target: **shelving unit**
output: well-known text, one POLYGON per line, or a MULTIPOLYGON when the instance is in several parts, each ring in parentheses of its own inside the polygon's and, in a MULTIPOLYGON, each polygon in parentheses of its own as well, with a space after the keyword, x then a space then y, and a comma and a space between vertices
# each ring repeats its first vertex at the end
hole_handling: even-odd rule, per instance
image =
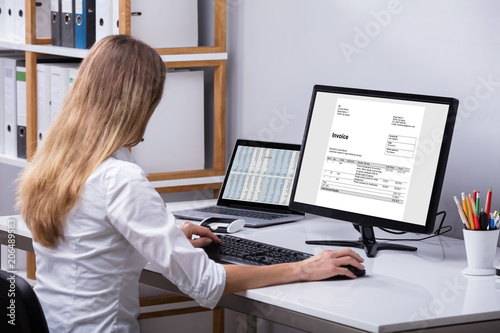
MULTIPOLYGON (((225 170, 225 129, 226 125, 225 110, 225 84, 227 55, 226 50, 226 0, 214 0, 214 39, 213 46, 206 46, 156 49, 169 68, 213 68, 214 74, 214 92, 213 167, 207 169, 178 171, 150 174, 148 178, 160 193, 204 190, 208 189, 219 190, 225 170)), ((36 150, 37 140, 37 103, 36 70, 37 58, 48 55, 53 55, 83 59, 89 51, 80 49, 52 46, 50 38, 36 38, 36 0, 26 0, 26 44, 0 41, 0 48, 25 51, 26 65, 27 97, 27 160, 19 159, 4 155, 0 155, 0 163, 23 167, 28 164, 36 150)), ((131 0, 119 0, 119 6, 120 34, 131 34, 131 0)))

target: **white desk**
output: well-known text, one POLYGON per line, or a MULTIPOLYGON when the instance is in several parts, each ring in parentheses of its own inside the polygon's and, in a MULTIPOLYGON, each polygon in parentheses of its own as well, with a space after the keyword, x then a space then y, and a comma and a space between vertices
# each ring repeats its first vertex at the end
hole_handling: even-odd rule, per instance
MULTIPOLYGON (((467 265, 463 241, 441 236, 421 242, 397 242, 403 244, 418 246, 418 252, 402 252, 383 250, 374 258, 366 258, 364 250, 356 249, 366 260, 367 276, 355 280, 308 282, 256 289, 223 297, 219 303, 223 307, 254 316, 312 332, 391 332, 398 331, 455 332, 500 332, 500 280, 493 276, 485 277, 472 277, 463 275, 462 271, 467 265)), ((246 228, 236 235, 312 253, 319 252, 323 247, 305 244, 306 239, 357 239, 359 235, 350 224, 316 217, 297 222, 258 229, 246 228)), ((178 289, 150 267, 146 268, 141 277, 141 282, 174 292, 178 289)), ((4 244, 7 217, 1 217, 0 222, 0 239, 4 244)), ((22 237, 30 236, 19 222, 18 232, 22 237)), ((173 204, 168 206, 172 210, 185 208, 186 204, 173 204)), ((500 259, 500 247, 495 258, 500 259)), ((383 235, 376 230, 377 237, 383 235)))

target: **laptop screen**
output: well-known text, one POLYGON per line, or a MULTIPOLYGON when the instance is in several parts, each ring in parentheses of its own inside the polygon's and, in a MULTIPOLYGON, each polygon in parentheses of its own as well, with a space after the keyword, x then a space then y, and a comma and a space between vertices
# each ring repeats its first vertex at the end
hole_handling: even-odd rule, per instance
POLYGON ((288 207, 292 187, 299 155, 300 145, 296 145, 238 140, 229 165, 226 178, 223 185, 220 198, 223 200, 234 200, 242 202, 276 205, 288 207))

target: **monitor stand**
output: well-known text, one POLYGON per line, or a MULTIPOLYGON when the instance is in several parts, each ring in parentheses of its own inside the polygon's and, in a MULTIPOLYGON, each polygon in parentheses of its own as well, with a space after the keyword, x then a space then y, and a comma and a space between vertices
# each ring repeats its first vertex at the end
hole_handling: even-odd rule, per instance
POLYGON ((335 246, 353 247, 360 248, 364 248, 366 253, 368 257, 375 257, 378 251, 387 249, 391 250, 408 251, 416 251, 418 248, 410 246, 396 244, 382 243, 377 243, 375 236, 374 231, 372 226, 365 226, 354 224, 354 227, 360 232, 361 236, 357 241, 317 240, 306 241, 307 244, 335 246))

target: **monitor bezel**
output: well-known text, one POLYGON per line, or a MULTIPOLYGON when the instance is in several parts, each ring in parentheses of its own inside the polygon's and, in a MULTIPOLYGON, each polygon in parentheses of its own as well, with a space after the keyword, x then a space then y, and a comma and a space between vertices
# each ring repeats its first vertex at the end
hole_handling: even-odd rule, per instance
POLYGON ((377 227, 422 234, 429 234, 433 232, 443 184, 452 138, 459 101, 455 98, 415 94, 344 87, 321 85, 314 85, 313 90, 300 153, 289 205, 292 210, 298 211, 352 223, 357 225, 377 227), (298 180, 302 174, 302 164, 304 152, 307 148, 307 141, 314 109, 316 97, 319 92, 323 92, 388 99, 402 100, 419 102, 443 104, 448 105, 448 112, 440 150, 425 223, 424 225, 419 225, 411 223, 383 218, 314 205, 309 203, 300 202, 296 200, 296 195, 298 180))

